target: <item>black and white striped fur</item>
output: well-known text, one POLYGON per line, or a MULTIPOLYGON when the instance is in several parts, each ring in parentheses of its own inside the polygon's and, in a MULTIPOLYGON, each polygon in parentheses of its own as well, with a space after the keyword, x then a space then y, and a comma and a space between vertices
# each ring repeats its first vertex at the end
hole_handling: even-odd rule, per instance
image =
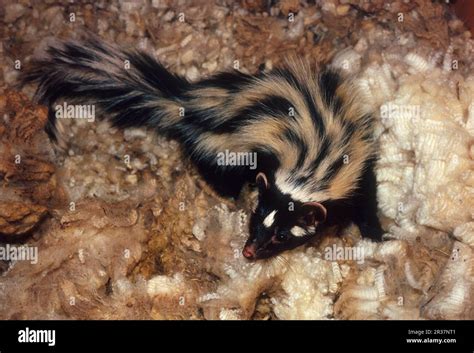
POLYGON ((304 63, 292 59, 284 68, 252 76, 237 71, 227 72, 193 83, 169 72, 151 56, 137 51, 124 51, 94 38, 81 42, 59 42, 49 47, 43 58, 33 61, 23 81, 38 83, 37 99, 51 108, 47 130, 52 139, 56 136, 54 105, 60 98, 83 104, 95 104, 110 120, 112 124, 121 128, 147 126, 180 142, 185 152, 197 166, 206 180, 222 195, 236 198, 245 182, 256 182, 259 188, 259 201, 250 223, 250 236, 243 253, 248 258, 266 258, 304 243, 327 226, 345 225, 352 220, 359 225, 364 236, 379 238, 382 232, 376 216, 375 183, 372 168, 374 149, 372 115, 364 110, 356 91, 350 81, 342 80, 338 73, 329 70, 317 75, 304 63), (217 165, 217 154, 225 151, 257 153, 257 168, 253 170, 247 166, 217 165))

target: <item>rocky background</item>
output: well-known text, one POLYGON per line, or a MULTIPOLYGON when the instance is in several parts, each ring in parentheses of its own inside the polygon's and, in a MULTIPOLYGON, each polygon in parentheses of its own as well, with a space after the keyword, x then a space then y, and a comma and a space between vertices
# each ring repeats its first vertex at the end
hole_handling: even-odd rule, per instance
POLYGON ((0 260, 0 319, 11 319, 474 319, 474 172, 474 90, 473 43, 471 35, 445 2, 336 0, 320 1, 122 1, 6 1, 0 9, 0 64, 0 230, 2 247, 37 249, 38 261, 0 260), (219 198, 202 180, 176 144, 143 129, 115 130, 105 123, 73 121, 64 130, 64 144, 53 146, 43 131, 47 110, 31 102, 34 87, 16 87, 18 75, 52 38, 79 38, 89 31, 123 47, 137 47, 151 53, 173 71, 194 80, 235 67, 251 73, 279 66, 287 55, 297 54, 319 68, 329 64, 356 78, 361 91, 378 118, 377 132, 382 152, 377 166, 378 194, 386 241, 380 244, 361 239, 358 230, 350 227, 340 237, 328 236, 316 244, 292 251, 271 260, 248 264, 239 253, 247 235, 247 220, 253 195, 249 189, 238 202, 219 198), (364 262, 339 259, 333 262, 325 258, 326 249, 334 247, 355 247, 364 253, 364 262), (386 115, 386 107, 396 108, 386 115))

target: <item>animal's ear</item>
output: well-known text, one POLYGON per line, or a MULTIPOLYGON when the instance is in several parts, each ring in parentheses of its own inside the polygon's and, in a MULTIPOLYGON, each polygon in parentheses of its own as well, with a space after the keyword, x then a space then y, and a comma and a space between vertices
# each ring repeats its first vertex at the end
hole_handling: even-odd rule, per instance
POLYGON ((265 174, 261 172, 259 172, 256 177, 256 183, 259 189, 260 190, 269 189, 269 185, 268 180, 265 174))
POLYGON ((302 215, 300 218, 300 224, 307 227, 311 226, 315 226, 319 223, 323 223, 326 219, 327 215, 327 211, 325 207, 321 204, 317 202, 308 202, 303 204, 302 209, 302 215))

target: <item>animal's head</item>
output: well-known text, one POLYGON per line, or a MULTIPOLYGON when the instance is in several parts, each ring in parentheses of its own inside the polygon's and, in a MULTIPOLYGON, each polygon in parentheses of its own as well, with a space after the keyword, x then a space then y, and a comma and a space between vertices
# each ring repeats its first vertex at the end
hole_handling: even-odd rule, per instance
POLYGON ((242 252, 245 257, 252 260, 272 257, 286 250, 292 249, 305 243, 315 235, 319 227, 326 219, 327 212, 325 207, 319 203, 315 202, 304 203, 293 200, 290 195, 284 194, 274 185, 271 185, 265 174, 259 173, 256 178, 256 182, 259 192, 258 203, 256 208, 250 219, 250 235, 242 252))

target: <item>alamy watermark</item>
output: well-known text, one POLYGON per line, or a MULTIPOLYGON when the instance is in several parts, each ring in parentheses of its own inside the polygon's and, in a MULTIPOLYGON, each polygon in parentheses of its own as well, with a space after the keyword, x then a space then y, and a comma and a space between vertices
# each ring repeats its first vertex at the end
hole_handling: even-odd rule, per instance
POLYGON ((50 330, 46 330, 30 329, 28 326, 24 329, 18 331, 18 343, 45 343, 49 346, 55 346, 56 331, 54 329, 50 330))
POLYGON ((408 118, 416 120, 421 118, 421 107, 418 105, 410 105, 406 104, 400 105, 396 104, 389 102, 391 103, 381 105, 380 110, 380 114, 382 119, 399 119, 408 118))
POLYGON ((37 264, 38 260, 38 248, 36 247, 24 245, 18 246, 7 244, 4 246, 0 246, 0 260, 7 261, 28 261, 32 264, 37 264))
POLYGON ((324 250, 324 259, 328 261, 354 261, 359 264, 363 264, 365 256, 364 252, 364 248, 360 247, 351 247, 345 246, 345 247, 334 245, 331 247, 326 247, 324 250))
POLYGON ((84 119, 90 122, 95 122, 95 105, 79 105, 75 104, 71 105, 64 101, 63 105, 55 105, 55 117, 58 119, 84 119))
POLYGON ((233 152, 226 149, 224 152, 219 152, 217 155, 217 165, 222 166, 249 166, 249 169, 254 170, 257 168, 257 152, 233 152))

